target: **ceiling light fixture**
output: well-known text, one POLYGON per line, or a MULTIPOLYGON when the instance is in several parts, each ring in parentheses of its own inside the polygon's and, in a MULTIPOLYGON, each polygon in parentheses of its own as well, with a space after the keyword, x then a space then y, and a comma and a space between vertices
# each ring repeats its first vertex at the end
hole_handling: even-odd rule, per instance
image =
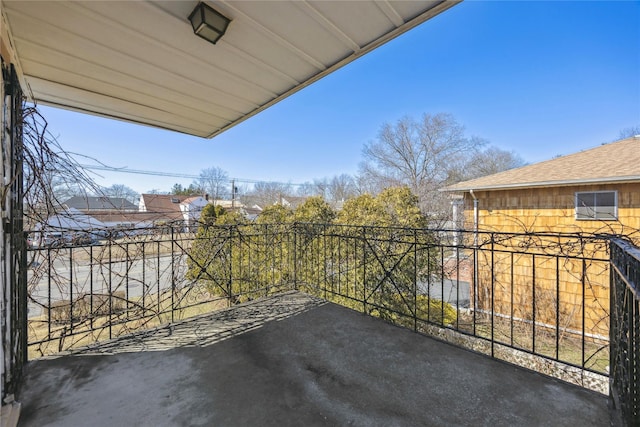
POLYGON ((189 19, 192 25, 195 34, 214 44, 223 36, 230 22, 230 20, 203 2, 200 2, 189 16, 189 19))

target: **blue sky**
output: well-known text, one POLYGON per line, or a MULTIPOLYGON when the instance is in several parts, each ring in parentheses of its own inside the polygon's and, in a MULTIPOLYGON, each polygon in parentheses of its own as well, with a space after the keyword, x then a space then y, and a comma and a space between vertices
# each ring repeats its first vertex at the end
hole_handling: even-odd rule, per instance
MULTIPOLYGON (((40 106, 51 131, 65 150, 94 157, 111 166, 196 175, 203 169, 217 165, 236 178, 299 183, 343 173, 356 174, 364 143, 375 139, 382 124, 408 116, 418 118, 424 113, 450 112, 467 129, 467 136, 480 136, 499 148, 516 152, 527 162, 535 162, 593 147, 616 138, 622 129, 640 125, 640 1, 479 1, 467 0, 440 15, 219 136, 211 140, 40 106)), ((100 185, 124 184, 141 193, 156 189, 167 192, 175 182, 188 186, 190 179, 101 172, 96 179, 100 185)))

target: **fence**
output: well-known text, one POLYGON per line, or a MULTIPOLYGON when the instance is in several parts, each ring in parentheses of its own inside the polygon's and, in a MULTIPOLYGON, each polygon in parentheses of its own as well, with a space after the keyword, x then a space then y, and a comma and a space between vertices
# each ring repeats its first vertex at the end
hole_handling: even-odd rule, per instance
POLYGON ((640 425, 640 297, 639 289, 640 285, 640 250, 621 240, 612 240, 611 245, 611 299, 612 303, 611 324, 610 401, 615 414, 617 415, 616 424, 633 426, 640 425))
POLYGON ((607 390, 602 377, 595 379, 588 372, 606 375, 609 355, 608 345, 609 305, 609 269, 607 241, 591 235, 523 234, 342 226, 297 226, 297 250, 296 283, 298 288, 329 300, 448 341, 601 391, 607 390))
MULTIPOLYGON (((606 373, 609 357, 609 292, 609 266, 606 240, 584 235, 512 234, 380 227, 307 224, 202 226, 197 234, 180 232, 175 228, 132 230, 83 246, 84 239, 67 240, 29 249, 29 357, 37 357, 218 309, 285 290, 297 289, 412 329, 446 338, 453 331, 456 343, 522 364, 524 354, 576 368, 582 378, 585 372, 606 373)), ((547 372, 550 368, 537 360, 523 364, 547 372)))

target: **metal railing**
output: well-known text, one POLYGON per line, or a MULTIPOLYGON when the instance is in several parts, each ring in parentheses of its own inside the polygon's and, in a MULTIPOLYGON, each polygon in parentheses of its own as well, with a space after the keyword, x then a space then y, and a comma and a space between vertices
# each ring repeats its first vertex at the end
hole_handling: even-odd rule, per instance
POLYGON ((299 289, 429 335, 434 335, 460 345, 592 388, 606 392, 603 380, 609 364, 609 268, 607 240, 594 235, 477 232, 396 228, 306 225, 296 229, 297 243, 296 285, 299 289), (602 374, 601 378, 591 377, 588 373, 602 374))
POLYGON ((640 250, 625 241, 614 239, 611 243, 611 320, 610 339, 611 343, 610 402, 615 415, 614 424, 619 425, 635 426, 640 425, 640 291, 640 250))
POLYGON ((0 163, 0 172, 4 178, 2 204, 0 208, 3 230, 0 236, 0 257, 3 263, 0 272, 3 284, 0 305, 0 337, 3 355, 0 365, 1 388, 0 402, 4 404, 12 401, 13 395, 17 393, 22 376, 23 367, 27 360, 27 343, 25 294, 23 285, 26 280, 25 267, 26 254, 24 245, 23 226, 23 210, 22 201, 24 194, 23 179, 23 94, 21 90, 18 75, 13 65, 6 64, 0 57, 2 78, 0 121, 2 128, 0 132, 0 141, 2 156, 0 163))
POLYGON ((551 374, 574 370, 581 385, 590 372, 605 375, 609 361, 609 279, 608 241, 592 235, 566 234, 500 233, 298 223, 292 224, 210 226, 202 225, 197 233, 186 233, 175 227, 124 231, 89 245, 70 242, 30 248, 29 293, 29 353, 32 358, 77 347, 283 291, 296 289, 418 331, 551 374))

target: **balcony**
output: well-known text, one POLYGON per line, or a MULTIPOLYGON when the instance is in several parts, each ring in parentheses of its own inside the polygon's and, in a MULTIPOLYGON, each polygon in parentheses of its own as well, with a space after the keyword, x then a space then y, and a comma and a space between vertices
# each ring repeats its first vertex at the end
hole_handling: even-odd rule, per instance
POLYGON ((608 425, 606 396, 494 360, 412 332, 309 295, 293 291, 264 298, 190 320, 105 342, 58 358, 38 360, 29 367, 23 398, 22 425, 96 425, 224 425, 228 426, 337 425, 546 425, 608 425))
MULTIPOLYGON (((610 366, 626 366, 615 370, 622 380, 635 368, 624 363, 637 340, 624 338, 612 357, 609 344, 610 302, 626 296, 601 292, 611 276, 626 289, 628 276, 610 268, 607 240, 596 236, 476 233, 394 228, 352 227, 311 224, 211 226, 194 234, 174 228, 130 232, 90 246, 41 247, 30 250, 28 345, 31 360, 22 392, 22 425, 84 425, 90 419, 92 425, 449 425, 453 424, 544 425, 607 425, 610 366)), ((636 383, 628 382, 621 387, 614 383, 615 407, 628 415, 636 383)), ((610 329, 629 338, 628 322, 610 329)))

